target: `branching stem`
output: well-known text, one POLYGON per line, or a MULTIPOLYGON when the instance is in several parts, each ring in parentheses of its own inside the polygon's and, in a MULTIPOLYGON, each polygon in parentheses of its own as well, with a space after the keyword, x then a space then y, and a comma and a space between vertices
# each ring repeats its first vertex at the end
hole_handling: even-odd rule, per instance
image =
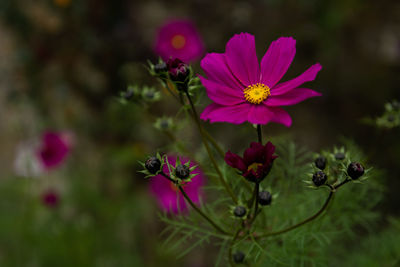
POLYGON ((223 234, 228 235, 232 235, 232 234, 227 232, 220 227, 199 208, 193 202, 189 197, 184 190, 181 185, 178 185, 176 181, 171 178, 166 174, 163 172, 160 173, 160 174, 167 179, 176 185, 179 189, 182 194, 186 200, 195 211, 197 212, 205 219, 218 231, 223 234))
POLYGON ((277 235, 285 233, 297 228, 307 223, 312 221, 322 214, 328 206, 328 205, 333 198, 333 195, 338 187, 333 187, 330 185, 328 185, 330 189, 330 192, 324 204, 317 213, 316 213, 310 217, 294 225, 279 231, 267 233, 261 235, 256 238, 260 238, 267 237, 277 235))

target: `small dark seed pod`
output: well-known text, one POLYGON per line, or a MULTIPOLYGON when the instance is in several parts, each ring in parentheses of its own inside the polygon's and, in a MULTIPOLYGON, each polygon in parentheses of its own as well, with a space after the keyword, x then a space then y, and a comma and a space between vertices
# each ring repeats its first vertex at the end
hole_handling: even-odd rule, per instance
POLYGON ((160 160, 156 157, 153 156, 146 160, 145 164, 145 168, 152 174, 156 174, 160 169, 161 168, 161 164, 160 160))
POLYGON ((355 180, 362 176, 364 173, 364 168, 360 163, 356 162, 351 162, 353 163, 350 163, 347 169, 347 173, 351 178, 355 180))
POLYGON ((175 173, 177 177, 183 180, 188 178, 190 174, 190 170, 188 166, 181 164, 177 166, 175 170, 175 173))
POLYGON ((233 211, 234 215, 237 217, 242 217, 246 215, 246 211, 247 212, 245 207, 243 206, 236 206, 233 211))
POLYGON ((258 200, 259 204, 264 206, 266 205, 270 205, 272 200, 272 196, 270 192, 268 191, 261 191, 260 193, 259 191, 259 196, 258 200))
POLYGON ((234 253, 233 258, 234 262, 237 263, 243 263, 245 256, 245 255, 242 251, 238 251, 234 253))
POLYGON ((338 160, 343 160, 345 158, 345 154, 340 152, 335 154, 335 159, 338 160))
POLYGON ((168 70, 167 65, 165 62, 160 62, 162 63, 159 63, 155 65, 154 66, 154 71, 157 73, 166 72, 168 70))
POLYGON ((320 186, 326 183, 327 179, 327 175, 322 171, 318 171, 313 175, 312 180, 315 186, 320 186))
POLYGON ((315 159, 315 163, 316 167, 322 170, 324 170, 326 166, 326 158, 322 156, 319 156, 319 157, 315 159))

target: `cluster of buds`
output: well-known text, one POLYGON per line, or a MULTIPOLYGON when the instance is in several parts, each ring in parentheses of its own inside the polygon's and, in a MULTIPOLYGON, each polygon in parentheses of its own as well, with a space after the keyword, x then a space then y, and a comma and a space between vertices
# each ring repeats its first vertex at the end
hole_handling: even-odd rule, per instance
POLYGON ((146 103, 153 103, 159 101, 161 98, 161 94, 158 90, 153 87, 145 86, 141 87, 134 85, 129 85, 126 91, 121 92, 120 95, 119 99, 120 103, 125 104, 129 102, 146 103))
POLYGON ((154 76, 159 78, 164 81, 170 80, 175 86, 178 91, 187 92, 189 87, 189 83, 192 77, 192 70, 190 66, 186 64, 181 60, 177 58, 173 59, 169 59, 165 62, 160 59, 158 63, 156 64, 149 63, 150 67, 150 73, 154 76))
POLYGON ((190 160, 185 163, 181 163, 181 162, 178 156, 176 160, 175 165, 170 164, 166 158, 166 155, 162 157, 158 153, 156 156, 152 156, 147 159, 145 163, 141 163, 145 170, 139 171, 147 176, 146 178, 155 176, 159 174, 163 174, 163 164, 167 164, 169 170, 171 170, 169 174, 171 179, 174 183, 179 184, 186 182, 190 182, 192 178, 198 175, 191 172, 198 166, 190 166, 190 160))
POLYGON ((320 155, 314 160, 314 165, 317 170, 313 173, 312 178, 312 183, 315 187, 319 187, 328 183, 328 174, 332 172, 336 174, 340 173, 344 173, 345 175, 344 181, 352 180, 356 180, 363 176, 365 172, 364 168, 362 164, 358 162, 352 162, 347 154, 345 153, 343 148, 339 149, 335 149, 334 153, 329 153, 327 157, 320 155))

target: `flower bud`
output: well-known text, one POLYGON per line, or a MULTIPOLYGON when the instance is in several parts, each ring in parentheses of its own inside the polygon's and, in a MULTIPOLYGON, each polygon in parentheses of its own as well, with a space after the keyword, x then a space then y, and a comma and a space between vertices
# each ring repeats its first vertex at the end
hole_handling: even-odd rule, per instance
POLYGON ((247 212, 245 207, 243 206, 236 206, 233 211, 233 212, 236 217, 240 217, 240 218, 246 215, 246 211, 247 212))
POLYGON ((165 62, 161 62, 155 65, 154 66, 154 70, 157 74, 165 72, 168 70, 167 65, 165 62))
POLYGON ((327 179, 327 175, 322 171, 318 171, 313 175, 312 180, 315 186, 320 186, 326 183, 327 179))
POLYGON ((242 251, 238 251, 234 253, 233 258, 234 262, 237 263, 243 263, 245 256, 245 255, 242 251))
POLYGON ((335 154, 335 159, 338 160, 343 160, 345 158, 345 154, 340 152, 335 154))
POLYGON ((324 170, 326 166, 326 158, 322 156, 319 156, 319 157, 315 159, 315 166, 321 170, 324 170))
POLYGON ((183 62, 179 59, 177 58, 173 60, 171 59, 170 58, 167 62, 167 66, 170 77, 172 81, 185 82, 190 73, 189 67, 183 62))
POLYGON ((175 175, 179 178, 183 180, 188 178, 190 174, 190 170, 188 166, 181 164, 177 166, 176 165, 175 174, 175 175))
POLYGON ((124 99, 129 100, 132 98, 133 98, 134 94, 133 90, 129 90, 125 92, 121 92, 123 93, 121 94, 124 99))
POLYGON ((161 164, 160 160, 156 157, 153 156, 146 160, 145 164, 145 168, 152 174, 156 174, 160 169, 161 168, 161 164))
POLYGON ((395 100, 396 101, 391 102, 393 103, 391 104, 393 109, 396 110, 400 110, 400 102, 399 102, 395 100))
POLYGON ((272 196, 270 192, 268 191, 262 191, 258 193, 260 194, 259 195, 258 202, 259 204, 264 206, 266 205, 270 205, 272 200, 272 196))
POLYGON ((364 168, 360 163, 356 162, 351 162, 353 163, 350 163, 347 169, 347 173, 351 178, 355 180, 362 176, 364 173, 364 168))

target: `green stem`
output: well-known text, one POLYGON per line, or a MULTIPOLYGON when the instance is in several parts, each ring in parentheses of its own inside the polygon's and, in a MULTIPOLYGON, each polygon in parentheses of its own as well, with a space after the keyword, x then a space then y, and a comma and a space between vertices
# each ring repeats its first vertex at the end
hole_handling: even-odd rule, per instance
POLYGON ((250 210, 253 205, 254 201, 256 198, 256 188, 255 186, 252 194, 252 197, 248 200, 247 205, 248 203, 248 207, 250 210))
POLYGON ((255 206, 253 218, 252 222, 254 221, 256 217, 258 212, 259 196, 259 184, 260 183, 256 182, 255 187, 255 195, 256 193, 255 200, 255 206))
POLYGON ((351 179, 346 178, 344 181, 339 184, 335 186, 334 185, 334 189, 337 189, 347 183, 351 181, 351 179))
POLYGON ((228 193, 231 197, 235 204, 239 203, 237 198, 230 187, 225 180, 212 153, 210 148, 206 140, 205 139, 204 133, 201 126, 198 115, 192 100, 188 92, 185 92, 190 104, 194 117, 194 119, 201 135, 202 140, 211 161, 220 179, 220 181, 225 188, 228 193))
POLYGON ((188 202, 194 210, 195 210, 205 219, 218 231, 222 233, 227 235, 231 235, 231 234, 227 232, 220 227, 211 219, 196 206, 187 195, 185 191, 183 190, 182 186, 179 185, 178 187, 184 197, 188 202))
POLYGON ((199 208, 194 204, 183 189, 181 185, 178 185, 176 181, 171 178, 163 172, 160 173, 160 174, 167 179, 176 185, 177 185, 180 191, 186 200, 195 211, 197 212, 205 219, 218 231, 223 234, 227 235, 231 235, 231 234, 227 232, 220 227, 210 218, 199 208))
POLYGON ((232 251, 233 245, 234 245, 237 238, 238 237, 241 230, 241 228, 239 228, 236 232, 232 239, 229 249, 228 253, 229 261, 231 266, 233 266, 236 264, 233 262, 233 258, 232 251))
POLYGON ((225 154, 223 150, 222 149, 211 135, 202 127, 202 130, 204 135, 210 142, 218 152, 223 159, 225 156, 225 154))
POLYGON ((179 98, 173 91, 169 86, 167 81, 165 81, 161 80, 162 85, 163 85, 174 98, 179 101, 179 98))
POLYGON ((262 144, 262 132, 261 125, 259 124, 257 124, 257 130, 258 138, 258 142, 262 144))
POLYGON ((322 214, 324 211, 328 206, 328 205, 333 198, 333 194, 336 192, 334 187, 328 185, 330 188, 330 192, 324 204, 319 211, 310 217, 294 225, 284 229, 276 232, 272 232, 260 235, 256 238, 260 238, 267 237, 277 235, 285 233, 297 228, 307 223, 312 221, 322 214))

